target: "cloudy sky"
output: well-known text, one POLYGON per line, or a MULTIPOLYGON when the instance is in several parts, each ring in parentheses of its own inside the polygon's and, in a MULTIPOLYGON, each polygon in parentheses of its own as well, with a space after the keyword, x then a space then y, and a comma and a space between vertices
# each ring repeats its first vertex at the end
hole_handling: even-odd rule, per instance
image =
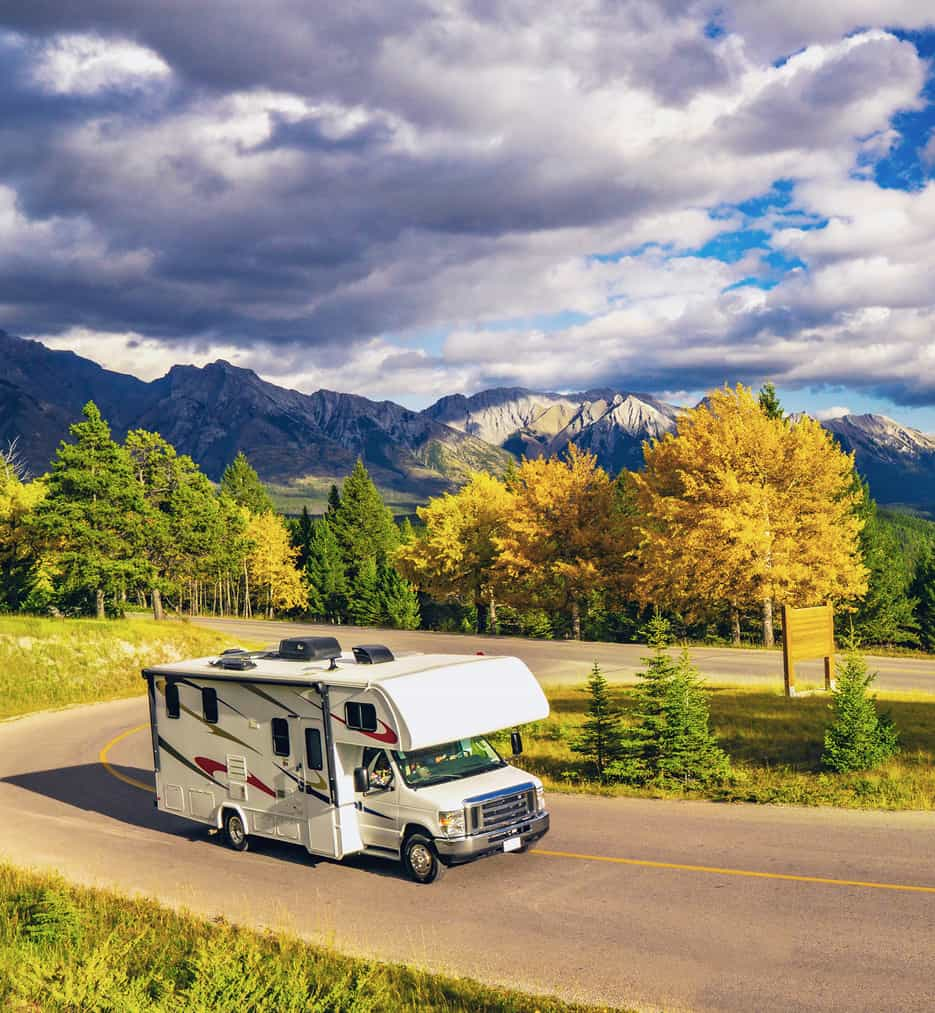
POLYGON ((776 382, 789 408, 878 410, 935 431, 935 7, 919 0, 724 0, 714 3, 668 0, 381 0, 312 5, 303 0, 81 0, 0 0, 0 327, 149 379, 175 363, 228 359, 297 389, 336 388, 423 406, 442 394, 505 384, 566 391, 610 384, 687 401, 723 381, 776 382))

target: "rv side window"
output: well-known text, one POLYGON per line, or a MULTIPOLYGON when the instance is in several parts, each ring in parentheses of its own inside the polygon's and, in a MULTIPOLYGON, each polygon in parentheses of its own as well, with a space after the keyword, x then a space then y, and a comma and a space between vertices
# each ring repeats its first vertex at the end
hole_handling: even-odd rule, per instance
POLYGON ((345 706, 347 729, 352 730, 358 730, 371 732, 377 730, 377 723, 375 707, 373 704, 348 702, 345 706))
POLYGON ((311 770, 323 770, 323 761, 321 740, 321 736, 319 730, 314 728, 305 728, 305 735, 307 758, 307 767, 311 770))
POLYGON ((203 715, 206 722, 210 724, 214 724, 218 722, 218 705, 217 692, 214 688, 204 687, 202 691, 203 715))
POLYGON ((273 718, 271 723, 272 731, 272 741, 274 754, 278 756, 290 756, 290 743, 288 721, 284 718, 273 718))
POLYGON ((178 684, 173 681, 167 681, 165 687, 165 700, 167 717, 173 719, 178 719, 180 716, 180 701, 178 684))

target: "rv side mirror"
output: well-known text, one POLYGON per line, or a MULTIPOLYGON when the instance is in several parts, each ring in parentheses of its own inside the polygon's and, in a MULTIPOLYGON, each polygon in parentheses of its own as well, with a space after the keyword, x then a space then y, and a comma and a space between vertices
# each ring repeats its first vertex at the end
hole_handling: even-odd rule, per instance
POLYGON ((515 756, 520 756, 523 752, 523 745, 521 733, 515 731, 511 733, 511 740, 512 754, 515 756))
POLYGON ((354 789, 356 793, 367 793, 370 789, 370 773, 369 768, 361 766, 355 768, 353 773, 354 789))

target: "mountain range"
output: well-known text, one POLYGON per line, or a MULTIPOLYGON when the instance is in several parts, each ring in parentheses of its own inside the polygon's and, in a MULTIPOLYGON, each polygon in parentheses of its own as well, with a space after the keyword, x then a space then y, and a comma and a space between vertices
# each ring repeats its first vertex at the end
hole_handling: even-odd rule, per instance
MULTIPOLYGON (((242 449, 263 479, 301 499, 302 493, 343 477, 359 455, 390 498, 414 503, 455 487, 474 469, 502 472, 512 458, 560 453, 571 443, 588 450, 611 472, 641 466, 643 441, 675 430, 681 408, 641 393, 602 388, 567 394, 500 387, 471 395, 446 395, 422 411, 413 411, 390 401, 373 401, 358 395, 321 390, 309 395, 264 381, 254 372, 220 360, 203 367, 176 365, 165 376, 150 382, 108 370, 87 359, 0 331, 0 447, 16 439, 19 454, 32 474, 45 472, 58 444, 89 399, 96 402, 118 438, 134 427, 157 431, 183 453, 188 454, 216 481, 237 451, 242 449)), ((906 505, 929 513, 935 506, 935 438, 879 415, 848 415, 822 423, 855 458, 879 503, 906 505)))

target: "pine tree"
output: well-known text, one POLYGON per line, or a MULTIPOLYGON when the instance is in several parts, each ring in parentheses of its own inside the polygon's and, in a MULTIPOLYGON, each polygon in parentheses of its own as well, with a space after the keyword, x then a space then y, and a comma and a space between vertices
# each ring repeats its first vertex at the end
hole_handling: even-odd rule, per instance
POLYGON ((413 586, 401 576, 399 572, 392 564, 384 562, 378 566, 378 589, 382 619, 394 628, 407 630, 418 629, 420 624, 420 614, 418 596, 413 586))
POLYGON ((868 695, 869 688, 875 678, 875 674, 869 673, 866 662, 857 649, 856 642, 852 637, 848 645, 845 665, 838 673, 833 694, 833 721, 826 730, 821 761, 824 768, 838 772, 873 769, 898 752, 898 734, 888 715, 878 714, 874 697, 868 695))
POLYGON ((298 550, 297 565, 300 569, 305 569, 309 558, 310 545, 314 527, 314 523, 308 509, 307 505, 303 505, 301 514, 297 521, 291 526, 292 542, 294 547, 298 550))
POLYGON ((359 457, 353 470, 344 482, 339 501, 332 512, 330 505, 328 517, 342 552, 345 564, 350 577, 354 578, 366 561, 371 560, 375 563, 386 558, 395 548, 398 542, 398 530, 393 520, 392 514, 384 504, 362 461, 359 457))
POLYGON ((326 510, 326 515, 331 519, 340 507, 341 498, 339 489, 336 484, 332 483, 329 490, 328 498, 328 502, 326 510))
POLYGON ((912 597, 908 587, 908 575, 896 562, 900 557, 899 548, 894 533, 880 521, 876 503, 871 497, 868 483, 855 472, 853 481, 860 498, 855 506, 855 514, 862 523, 859 542, 861 556, 868 573, 867 590, 864 596, 848 604, 847 608, 839 613, 839 634, 845 634, 845 621, 861 643, 912 645, 918 643, 918 629, 914 613, 912 597))
POLYGON ((118 612, 122 594, 132 587, 151 583, 152 567, 143 552, 147 527, 151 521, 150 509, 128 453, 111 439, 110 429, 94 402, 88 402, 83 411, 84 420, 69 427, 75 442, 60 444, 47 479, 47 495, 31 516, 31 525, 44 553, 51 555, 61 594, 85 611, 92 603, 99 619, 105 616, 105 597, 110 596, 118 612))
POLYGON ((309 591, 309 609, 312 615, 319 616, 333 622, 341 621, 346 607, 347 584, 341 552, 330 523, 326 516, 314 522, 308 546, 308 557, 304 569, 309 591))
POLYGON ((596 660, 586 686, 581 692, 588 693, 587 717, 580 734, 571 744, 572 751, 584 756, 594 764, 599 779, 603 782, 608 765, 620 758, 622 752, 623 734, 621 710, 613 701, 608 684, 596 660))
POLYGON ((378 577, 377 562, 372 556, 363 560, 354 577, 349 583, 347 611, 350 620, 353 624, 361 626, 375 626, 380 624, 383 616, 378 577))
POLYGON ((935 651, 935 553, 927 546, 919 561, 910 591, 911 596, 915 601, 915 617, 918 625, 921 645, 928 651, 935 651))
POLYGON ((761 388, 758 395, 758 403, 761 409, 767 417, 772 420, 783 420, 785 415, 783 410, 774 385, 768 381, 761 388))
POLYGON ((233 461, 228 465, 223 474, 220 485, 221 491, 227 493, 236 503, 247 508, 253 515, 259 515, 274 509, 269 494, 243 452, 239 451, 233 461))
POLYGON ((632 783, 658 782, 662 784, 677 783, 683 786, 701 785, 721 779, 729 773, 729 762, 710 731, 708 706, 703 685, 686 652, 676 659, 671 658, 667 649, 671 642, 669 622, 656 614, 648 625, 648 640, 653 649, 635 689, 635 723, 623 741, 620 759, 610 766, 608 773, 615 778, 632 783))

